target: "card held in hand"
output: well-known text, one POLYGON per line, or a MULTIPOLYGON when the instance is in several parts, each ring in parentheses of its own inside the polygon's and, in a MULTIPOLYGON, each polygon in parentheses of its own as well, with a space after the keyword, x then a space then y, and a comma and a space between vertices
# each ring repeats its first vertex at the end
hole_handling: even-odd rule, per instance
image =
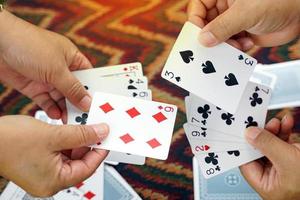
POLYGON ((205 47, 200 44, 198 40, 199 33, 201 29, 189 22, 186 22, 172 50, 161 75, 165 79, 183 88, 199 97, 204 99, 219 107, 231 113, 235 113, 241 99, 244 90, 257 62, 255 59, 225 43, 220 44, 214 47, 205 47))
POLYGON ((87 124, 92 124, 107 123, 110 128, 110 135, 100 144, 92 147, 98 148, 144 156, 163 160, 167 159, 171 141, 176 115, 177 111, 177 107, 173 105, 163 103, 131 98, 122 96, 99 92, 96 92, 94 95, 87 124))

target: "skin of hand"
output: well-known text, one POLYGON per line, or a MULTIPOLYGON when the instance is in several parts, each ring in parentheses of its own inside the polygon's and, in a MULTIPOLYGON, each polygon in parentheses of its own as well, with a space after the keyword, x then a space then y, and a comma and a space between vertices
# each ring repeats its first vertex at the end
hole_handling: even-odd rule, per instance
POLYGON ((108 151, 87 148, 86 146, 98 143, 107 137, 109 130, 108 126, 104 124, 85 126, 75 126, 71 125, 55 126, 47 124, 33 118, 25 116, 6 116, 0 118, 0 129, 1 133, 0 148, 0 175, 12 181, 21 187, 30 194, 37 197, 48 197, 65 188, 78 184, 92 175, 107 155, 108 151), (63 150, 75 151, 69 157, 62 153, 63 150))
POLYGON ((267 157, 262 159, 248 163, 240 167, 242 174, 252 187, 266 200, 295 200, 300 199, 300 190, 299 186, 300 182, 300 161, 299 163, 300 155, 300 144, 296 143, 290 144, 288 139, 294 125, 293 117, 289 115, 286 115, 281 122, 275 118, 268 122, 264 130, 256 127, 251 127, 246 130, 245 137, 251 145, 262 152, 262 154, 267 157))
POLYGON ((188 8, 188 19, 193 23, 202 28, 203 28, 199 36, 200 43, 209 47, 214 46, 225 41, 234 46, 245 51, 250 49, 255 45, 267 47, 270 46, 277 46, 286 43, 300 35, 300 0, 246 0, 190 0, 188 8))
POLYGON ((92 67, 91 63, 87 59, 70 40, 63 36, 46 30, 33 25, 19 18, 4 10, 0 15, 0 25, 1 29, 0 46, 0 80, 13 87, 30 98, 44 110, 46 111, 49 117, 56 119, 62 118, 66 122, 66 111, 65 98, 71 101, 70 102, 83 111, 88 111, 91 103, 91 98, 80 82, 72 75, 71 71, 90 68, 92 67))

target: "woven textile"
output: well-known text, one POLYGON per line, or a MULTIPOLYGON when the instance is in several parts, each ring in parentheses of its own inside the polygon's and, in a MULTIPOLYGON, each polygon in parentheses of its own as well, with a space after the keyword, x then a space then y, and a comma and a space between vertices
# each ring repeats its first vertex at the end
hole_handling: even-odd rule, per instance
MULTIPOLYGON (((121 174, 139 194, 144 199, 193 199, 193 188, 192 155, 189 145, 182 128, 183 124, 186 120, 184 103, 183 99, 187 92, 160 78, 160 73, 170 50, 186 18, 185 10, 188 0, 25 0, 8 1, 8 9, 20 17, 37 25, 62 34, 70 38, 91 61, 94 66, 101 66, 140 61, 144 67, 144 73, 148 77, 154 100, 178 105, 179 109, 170 152, 168 160, 163 161, 148 159, 144 166, 125 165, 121 164, 116 167, 121 174)), ((33 115, 38 108, 31 100, 11 88, 0 84, 0 115, 17 114, 33 115)), ((270 48, 255 48, 249 52, 262 63, 276 63, 300 58, 300 40, 296 40, 288 44, 280 47, 270 48)), ((287 110, 273 112, 268 116, 281 115, 287 110)), ((6 181, 0 178, 0 190, 4 188, 6 181)), ((294 108, 295 117, 299 118, 299 110, 294 108)), ((297 120, 296 128, 300 128, 299 120, 297 120)))

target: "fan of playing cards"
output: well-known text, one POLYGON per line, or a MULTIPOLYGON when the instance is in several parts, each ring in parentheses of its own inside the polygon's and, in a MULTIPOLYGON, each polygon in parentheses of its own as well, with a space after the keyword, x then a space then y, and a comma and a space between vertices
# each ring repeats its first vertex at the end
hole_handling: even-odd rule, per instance
POLYGON ((264 127, 267 110, 271 95, 271 88, 260 83, 251 77, 257 61, 251 57, 225 43, 212 48, 207 48, 200 45, 197 39, 200 28, 188 22, 184 26, 173 48, 162 73, 162 77, 189 91, 190 95, 185 98, 187 118, 187 123, 183 125, 193 153, 198 160, 202 172, 205 178, 209 178, 256 159, 262 157, 262 154, 247 143, 244 138, 244 132, 246 128, 253 126, 264 127))
POLYGON ((177 110, 176 106, 158 102, 151 101, 151 92, 148 88, 147 78, 143 76, 142 67, 140 63, 127 64, 115 66, 98 68, 74 72, 74 74, 86 88, 93 98, 92 104, 89 113, 84 113, 74 107, 71 103, 67 101, 68 120, 68 124, 92 124, 107 123, 110 128, 110 135, 101 143, 93 145, 93 147, 102 149, 111 150, 106 160, 112 162, 120 162, 141 165, 145 163, 145 157, 149 157, 163 160, 167 159, 171 141, 177 110))

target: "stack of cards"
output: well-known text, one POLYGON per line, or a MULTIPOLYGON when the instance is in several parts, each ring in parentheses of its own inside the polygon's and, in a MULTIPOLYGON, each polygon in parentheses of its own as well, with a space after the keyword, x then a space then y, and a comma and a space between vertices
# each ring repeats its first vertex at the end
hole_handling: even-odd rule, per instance
POLYGON ((112 167, 108 165, 104 164, 99 167, 94 175, 76 187, 72 187, 62 191, 51 197, 45 198, 35 198, 28 194, 22 189, 16 185, 12 182, 9 183, 1 195, 0 200, 103 200, 101 199, 108 200, 142 200, 139 196, 132 188, 116 170, 112 167))
POLYGON ((221 175, 210 179, 205 179, 200 171, 199 165, 197 160, 194 156, 193 160, 194 192, 194 200, 225 200, 223 199, 230 200, 262 200, 252 187, 249 185, 241 174, 239 169, 237 168, 232 169, 221 175))
POLYGON ((197 38, 201 29, 188 22, 184 26, 174 46, 162 73, 162 77, 189 91, 190 95, 185 99, 187 116, 188 121, 184 126, 185 131, 193 152, 198 160, 202 172, 205 178, 213 177, 221 173, 256 159, 262 157, 261 153, 248 144, 244 138, 244 132, 246 128, 253 126, 264 127, 267 110, 271 95, 271 88, 261 83, 260 77, 268 76, 258 72, 251 78, 257 61, 253 58, 225 43, 212 48, 208 48, 200 45, 197 38))
POLYGON ((85 87, 93 98, 92 104, 89 113, 83 113, 67 101, 68 124, 92 124, 107 123, 110 128, 110 134, 101 144, 97 144, 92 147, 110 150, 109 154, 106 161, 111 162, 120 162, 141 165, 145 163, 145 157, 149 157, 163 160, 167 159, 176 116, 177 108, 176 106, 158 102, 151 101, 151 92, 148 88, 147 78, 143 76, 142 67, 140 63, 128 64, 73 72, 74 74, 85 87))

